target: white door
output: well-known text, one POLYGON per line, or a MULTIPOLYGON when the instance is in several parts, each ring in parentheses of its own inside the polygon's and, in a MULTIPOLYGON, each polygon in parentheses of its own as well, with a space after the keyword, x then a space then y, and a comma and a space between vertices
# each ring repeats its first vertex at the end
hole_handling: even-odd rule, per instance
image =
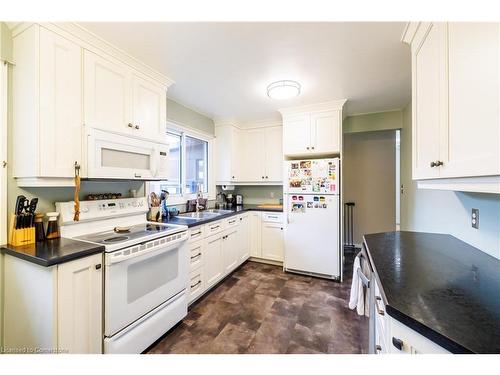
POLYGON ((163 86, 156 84, 146 79, 137 73, 132 73, 132 79, 133 101, 133 119, 134 133, 141 137, 158 141, 166 141, 166 90, 163 86))
POLYGON ((40 31, 40 127, 39 137, 40 176, 47 177, 74 177, 74 162, 81 164, 82 154, 82 80, 81 57, 82 51, 79 46, 41 26, 40 31))
POLYGON ((217 283, 223 276, 224 267, 223 248, 223 240, 221 234, 216 234, 211 236, 206 239, 205 252, 206 256, 204 265, 205 271, 206 289, 208 289, 217 283))
POLYGON ((224 275, 227 275, 237 267, 239 259, 239 251, 240 247, 238 241, 239 238, 238 231, 239 226, 237 225, 232 228, 226 231, 223 237, 223 248, 224 270, 224 275))
MULTIPOLYGON (((283 141, 283 129, 280 125, 275 127, 271 127, 265 128, 264 138, 265 144, 265 182, 279 182, 283 181, 283 149, 282 145, 283 141)), ((262 144, 262 138, 259 143, 262 144)))
POLYGON ((295 270, 314 273, 331 278, 340 276, 339 212, 339 195, 326 195, 318 193, 303 195, 295 194, 285 197, 285 211, 288 217, 285 223, 284 241, 285 245, 285 268, 289 270, 295 270))
POLYGON ((330 154, 335 153, 340 153, 341 122, 340 115, 340 111, 330 111, 326 112, 315 113, 311 114, 311 150, 315 153, 326 153, 330 154))
POLYGON ((102 254, 94 255, 59 265, 57 269, 57 317, 58 327, 57 331, 58 341, 58 349, 67 350, 71 353, 86 354, 93 354, 102 353, 102 311, 103 286, 102 279, 102 254))
POLYGON ((239 257, 238 263, 241 264, 249 258, 250 254, 250 217, 249 213, 244 215, 240 215, 239 220, 240 220, 238 232, 239 257))
POLYGON ((413 83, 413 109, 414 113, 413 122, 413 179, 434 178, 439 176, 439 167, 431 167, 431 163, 439 161, 440 155, 439 149, 443 135, 441 133, 447 122, 447 84, 445 71, 446 59, 446 25, 442 23, 431 23, 428 27, 428 31, 419 43, 415 43, 415 48, 412 53, 413 83))
POLYGON ((277 261, 283 261, 283 224, 279 223, 263 222, 262 225, 262 258, 277 261))
POLYGON ((105 59, 85 49, 84 54, 84 114, 86 126, 120 132, 131 133, 134 131, 132 120, 131 105, 132 101, 131 95, 130 70, 125 65, 105 59))
POLYGON ((250 256, 260 258, 262 257, 262 246, 261 239, 262 223, 262 219, 261 212, 256 211, 252 211, 249 215, 250 219, 250 234, 251 232, 250 241, 250 256))
POLYGON ((283 149, 284 155, 305 154, 310 152, 311 143, 310 120, 310 114, 300 114, 302 115, 288 116, 283 119, 283 149))
POLYGON ((499 73, 500 65, 500 27, 498 23, 477 23, 462 22, 448 24, 449 72, 449 117, 447 133, 447 147, 443 147, 441 157, 444 163, 440 170, 440 177, 458 177, 492 175, 500 175, 500 142, 499 93, 500 77, 499 73))
POLYGON ((239 181, 254 182, 262 182, 266 181, 265 176, 265 159, 266 155, 262 148, 265 140, 265 133, 264 129, 251 129, 247 130, 244 130, 242 134, 244 134, 241 144, 241 166, 238 178, 239 181))

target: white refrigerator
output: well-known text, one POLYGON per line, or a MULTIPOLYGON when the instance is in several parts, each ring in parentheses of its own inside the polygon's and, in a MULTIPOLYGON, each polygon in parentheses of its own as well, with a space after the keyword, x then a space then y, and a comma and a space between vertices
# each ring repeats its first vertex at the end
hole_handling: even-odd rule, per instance
POLYGON ((340 174, 338 157, 329 159, 294 160, 286 162, 285 171, 284 202, 285 221, 284 238, 285 248, 284 267, 286 271, 301 273, 332 279, 340 279, 340 240, 339 236, 340 228, 340 174))

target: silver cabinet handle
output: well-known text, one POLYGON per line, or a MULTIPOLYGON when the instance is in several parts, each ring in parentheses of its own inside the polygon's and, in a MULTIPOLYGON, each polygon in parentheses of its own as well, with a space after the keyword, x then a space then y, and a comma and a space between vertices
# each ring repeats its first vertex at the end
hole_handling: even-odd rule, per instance
POLYGON ((141 175, 136 173, 134 175, 135 178, 141 178, 141 175))
POLYGON ((201 235, 201 231, 194 233, 191 234, 191 238, 193 238, 197 236, 201 235))
POLYGON ((199 253, 197 255, 189 257, 192 259, 194 259, 199 257, 203 254, 199 253))
POLYGON ((230 221, 227 223, 232 224, 236 222, 236 219, 230 221))
POLYGON ((382 315, 386 315, 385 314, 384 310, 380 309, 378 305, 378 301, 382 301, 382 298, 380 296, 376 296, 375 299, 376 299, 375 304, 376 309, 378 314, 384 316, 382 315))
POLYGON ((193 285, 191 285, 191 289, 194 288, 200 284, 201 284, 202 281, 200 279, 198 282, 193 285))
POLYGON ((220 225, 217 225, 210 228, 212 230, 216 229, 220 227, 220 225))

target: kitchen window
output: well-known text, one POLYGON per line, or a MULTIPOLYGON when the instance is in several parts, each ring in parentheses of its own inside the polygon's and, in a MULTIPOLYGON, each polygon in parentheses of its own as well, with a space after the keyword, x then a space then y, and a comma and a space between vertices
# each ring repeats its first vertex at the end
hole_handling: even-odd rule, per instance
POLYGON ((196 195, 199 183, 204 194, 208 194, 212 191, 211 186, 210 163, 211 141, 209 137, 174 124, 168 124, 167 137, 167 141, 169 144, 169 175, 168 180, 155 182, 148 182, 146 187, 147 195, 151 192, 161 193, 161 189, 169 191, 169 199, 166 204, 174 205, 184 203, 189 199, 193 199, 196 195))

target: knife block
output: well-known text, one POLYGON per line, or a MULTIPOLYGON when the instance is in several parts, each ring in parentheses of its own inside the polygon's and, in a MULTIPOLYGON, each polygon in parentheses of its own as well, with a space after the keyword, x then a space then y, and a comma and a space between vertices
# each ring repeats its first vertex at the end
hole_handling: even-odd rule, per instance
POLYGON ((20 246, 27 245, 35 243, 35 227, 16 229, 15 227, 16 219, 16 215, 12 213, 10 222, 9 233, 9 237, 8 243, 13 246, 20 246))

